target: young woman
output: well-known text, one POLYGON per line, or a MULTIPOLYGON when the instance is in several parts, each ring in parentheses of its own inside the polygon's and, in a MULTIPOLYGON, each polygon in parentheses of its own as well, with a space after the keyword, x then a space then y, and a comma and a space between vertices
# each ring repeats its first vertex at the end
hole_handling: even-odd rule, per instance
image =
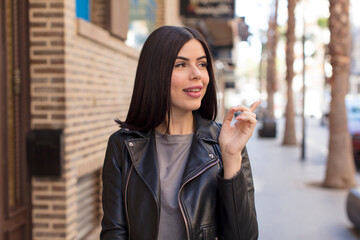
POLYGON ((252 134, 256 123, 256 117, 253 112, 259 103, 255 103, 249 108, 241 105, 231 108, 226 115, 222 125, 218 124, 214 121, 217 111, 216 89, 212 61, 209 49, 202 35, 196 30, 185 27, 164 26, 157 29, 150 35, 144 45, 140 55, 130 107, 125 121, 117 120, 122 128, 109 138, 103 169, 103 209, 104 213, 100 238, 104 240, 125 239, 169 239, 173 240, 194 239, 257 239, 258 230, 254 199, 254 189, 250 165, 245 145, 252 134), (230 124, 236 111, 242 111, 242 115, 236 116, 236 124, 230 124))

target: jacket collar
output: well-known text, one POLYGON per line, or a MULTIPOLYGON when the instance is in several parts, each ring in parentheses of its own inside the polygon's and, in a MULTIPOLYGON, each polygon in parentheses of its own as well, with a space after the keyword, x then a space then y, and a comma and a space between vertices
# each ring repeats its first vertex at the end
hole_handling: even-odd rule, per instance
POLYGON ((218 142, 218 138, 220 131, 220 124, 217 123, 211 120, 206 119, 202 117, 198 111, 196 111, 192 114, 194 114, 195 130, 196 128, 195 135, 197 136, 205 141, 215 142, 216 143, 218 142))
MULTIPOLYGON (((119 131, 129 135, 128 139, 127 137, 126 144, 134 166, 136 170, 146 183, 152 192, 154 199, 159 203, 160 189, 160 185, 155 140, 155 134, 154 130, 146 132, 127 129, 124 128, 119 131)), ((194 176, 211 163, 213 163, 217 159, 211 147, 205 147, 205 142, 216 143, 218 142, 218 136, 220 132, 220 125, 211 120, 203 118, 198 112, 194 112, 194 118, 196 131, 194 135, 193 141, 190 149, 189 156, 185 169, 182 182, 183 183, 194 176)))

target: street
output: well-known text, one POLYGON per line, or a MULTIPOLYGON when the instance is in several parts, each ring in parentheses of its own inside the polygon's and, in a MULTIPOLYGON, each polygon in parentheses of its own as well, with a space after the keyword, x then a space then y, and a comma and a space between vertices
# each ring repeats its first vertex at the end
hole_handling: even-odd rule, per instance
MULTIPOLYGON (((304 239, 315 240, 320 239, 333 240, 342 239, 351 240, 360 239, 352 224, 348 219, 346 213, 346 201, 348 190, 342 190, 327 189, 319 187, 325 176, 328 139, 328 132, 327 127, 321 126, 318 119, 306 118, 306 137, 305 160, 301 162, 301 119, 297 119, 297 132, 298 146, 282 146, 284 119, 279 120, 277 124, 277 138, 259 138, 256 130, 247 146, 253 172, 255 188, 255 197, 259 227, 259 239, 272 240, 290 240, 304 239)), ((357 171, 356 181, 360 185, 360 175, 357 171)))

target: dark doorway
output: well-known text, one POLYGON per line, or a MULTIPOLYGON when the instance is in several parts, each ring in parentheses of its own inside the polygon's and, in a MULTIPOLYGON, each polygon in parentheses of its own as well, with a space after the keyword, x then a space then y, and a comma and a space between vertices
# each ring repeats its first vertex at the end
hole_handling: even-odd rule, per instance
POLYGON ((1 0, 0 3, 0 240, 27 240, 31 239, 31 202, 30 193, 31 184, 27 169, 26 156, 26 133, 30 127, 29 98, 29 62, 28 57, 29 53, 28 20, 28 0, 1 0))

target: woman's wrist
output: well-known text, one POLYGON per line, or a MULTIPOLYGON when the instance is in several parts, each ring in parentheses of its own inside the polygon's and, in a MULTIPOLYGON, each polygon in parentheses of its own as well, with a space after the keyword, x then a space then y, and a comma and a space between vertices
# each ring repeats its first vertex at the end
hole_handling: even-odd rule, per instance
POLYGON ((234 155, 223 155, 223 163, 224 179, 230 179, 232 178, 240 171, 241 167, 242 158, 241 153, 240 154, 234 155))

